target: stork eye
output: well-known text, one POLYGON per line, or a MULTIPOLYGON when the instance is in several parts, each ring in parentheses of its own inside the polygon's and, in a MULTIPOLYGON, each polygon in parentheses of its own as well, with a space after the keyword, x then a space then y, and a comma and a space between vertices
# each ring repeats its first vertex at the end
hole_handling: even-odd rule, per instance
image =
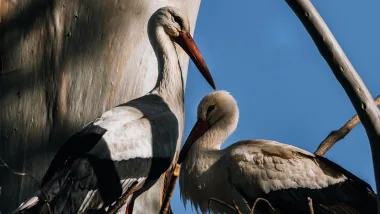
POLYGON ((213 110, 215 109, 216 105, 212 105, 208 107, 207 111, 207 115, 213 110))
POLYGON ((182 30, 183 25, 182 27, 182 21, 180 17, 179 16, 175 16, 174 14, 173 18, 174 22, 178 23, 182 30))

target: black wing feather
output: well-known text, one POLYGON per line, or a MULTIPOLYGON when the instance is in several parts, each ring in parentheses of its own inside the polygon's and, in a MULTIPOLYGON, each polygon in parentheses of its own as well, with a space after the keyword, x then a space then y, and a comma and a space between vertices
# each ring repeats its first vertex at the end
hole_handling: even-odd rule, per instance
POLYGON ((42 181, 42 186, 44 186, 53 176, 67 165, 72 163, 75 159, 85 154, 93 148, 107 131, 107 130, 99 126, 98 126, 91 123, 86 126, 80 131, 71 136, 66 142, 59 150, 55 156, 48 169, 42 181))
MULTIPOLYGON (((273 191, 262 197, 269 200, 274 207, 284 214, 290 214, 294 213, 305 214, 310 214, 310 209, 308 203, 308 197, 312 198, 314 211, 315 214, 373 214, 377 213, 377 206, 376 195, 370 185, 353 174, 332 161, 326 158, 319 156, 314 157, 308 157, 314 159, 325 173, 333 176, 336 175, 343 174, 348 178, 346 181, 336 184, 321 189, 295 188, 273 191)), ((269 206, 264 203, 260 203, 257 207, 258 210, 264 213, 270 213, 269 206)))

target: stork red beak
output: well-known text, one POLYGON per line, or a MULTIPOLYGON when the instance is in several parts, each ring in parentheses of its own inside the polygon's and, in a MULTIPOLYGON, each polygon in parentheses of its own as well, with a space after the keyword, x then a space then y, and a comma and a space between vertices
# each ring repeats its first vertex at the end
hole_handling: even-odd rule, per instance
POLYGON ((203 76, 212 87, 216 91, 216 87, 212 77, 206 64, 197 46, 189 32, 183 32, 181 31, 179 36, 174 38, 174 39, 185 51, 190 57, 196 66, 203 76))
POLYGON ((200 119, 198 119, 196 123, 190 133, 181 151, 180 152, 179 157, 177 163, 180 164, 181 164, 184 159, 185 159, 187 154, 191 148, 194 142, 202 136, 208 129, 209 128, 207 122, 200 119))

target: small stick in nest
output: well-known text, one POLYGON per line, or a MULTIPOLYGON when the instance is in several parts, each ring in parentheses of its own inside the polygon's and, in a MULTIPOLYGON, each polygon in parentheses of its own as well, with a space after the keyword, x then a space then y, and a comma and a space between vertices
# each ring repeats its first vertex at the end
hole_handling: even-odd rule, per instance
POLYGON ((138 183, 136 180, 132 185, 122 196, 113 206, 111 206, 107 212, 107 214, 113 214, 117 213, 120 208, 125 204, 129 196, 134 193, 137 189, 137 185, 138 183))
MULTIPOLYGON (((236 212, 237 214, 241 214, 241 213, 239 209, 236 209, 232 206, 218 199, 214 198, 210 198, 208 202, 208 210, 210 210, 211 201, 217 202, 218 203, 236 212)), ((234 207, 235 205, 237 206, 234 201, 234 207)))
POLYGON ((310 197, 306 198, 308 199, 308 203, 310 211, 310 214, 314 214, 313 203, 311 198, 310 197))
POLYGON ((35 178, 31 175, 27 173, 21 172, 17 172, 15 171, 10 167, 8 165, 1 157, 0 160, 0 167, 4 167, 9 170, 12 174, 20 176, 23 176, 31 178, 31 179, 35 184, 37 186, 40 188, 41 186, 39 182, 38 182, 36 178, 35 178))
POLYGON ((257 198, 254 203, 251 210, 251 214, 254 214, 255 208, 257 204, 259 201, 263 201, 267 203, 273 211, 274 210, 275 210, 269 201, 263 198, 257 198))
POLYGON ((235 202, 236 201, 233 201, 233 205, 236 210, 237 214, 242 214, 242 213, 239 208, 235 202))
POLYGON ((179 176, 180 164, 177 163, 172 173, 172 175, 169 183, 167 193, 166 191, 165 196, 161 207, 160 214, 167 214, 169 211, 170 204, 170 200, 174 192, 176 182, 179 176))

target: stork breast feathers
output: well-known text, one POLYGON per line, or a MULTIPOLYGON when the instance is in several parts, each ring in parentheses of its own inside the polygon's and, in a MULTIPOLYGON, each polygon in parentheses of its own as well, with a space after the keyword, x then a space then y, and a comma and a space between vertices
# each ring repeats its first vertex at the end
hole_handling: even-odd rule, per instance
MULTIPOLYGON (((127 160, 135 158, 153 158, 153 148, 155 148, 155 157, 171 158, 175 150, 178 136, 178 123, 175 116, 166 105, 163 101, 153 103, 143 106, 136 100, 134 104, 137 107, 127 106, 120 106, 104 113, 101 117, 94 121, 94 125, 97 125, 107 130, 100 140, 92 149, 88 154, 92 154, 102 159, 109 159, 115 161, 127 160), (165 141, 165 143, 160 142, 165 141)), ((142 98, 154 100, 155 95, 151 95, 142 98)))
POLYGON ((236 185, 242 187, 257 186, 265 193, 282 189, 297 188, 302 188, 319 189, 327 186, 345 181, 348 178, 342 173, 336 172, 328 166, 324 164, 313 154, 295 147, 273 141, 261 140, 253 141, 242 141, 232 146, 231 151, 228 155, 230 159, 229 163, 230 175, 236 185))

